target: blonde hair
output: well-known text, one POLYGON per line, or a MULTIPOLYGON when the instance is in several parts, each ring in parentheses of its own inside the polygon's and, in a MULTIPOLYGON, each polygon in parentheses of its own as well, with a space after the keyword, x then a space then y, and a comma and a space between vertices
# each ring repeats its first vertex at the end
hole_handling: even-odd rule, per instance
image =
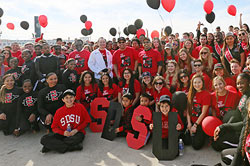
MULTIPOLYGON (((179 67, 176 61, 174 60, 168 60, 167 63, 167 65, 170 63, 174 64, 175 68, 174 75, 173 77, 171 86, 176 86, 177 80, 178 82, 178 77, 179 67)), ((170 72, 169 74, 168 70, 166 70, 166 80, 165 78, 166 84, 170 84, 170 79, 169 81, 170 72)))
POLYGON ((221 81, 224 85, 225 87, 227 85, 223 77, 219 76, 215 76, 217 77, 214 77, 212 87, 213 85, 213 89, 215 89, 214 86, 214 82, 217 81, 221 81))
MULTIPOLYGON (((0 102, 3 103, 5 102, 6 94, 6 85, 3 84, 0 90, 0 102)), ((4 82, 7 78, 12 77, 13 80, 15 80, 14 76, 12 74, 8 74, 4 76, 3 77, 3 81, 2 79, 3 83, 4 83, 4 82)))
POLYGON ((200 50, 199 55, 199 59, 201 59, 203 63, 204 70, 208 73, 210 73, 213 69, 213 58, 209 48, 208 47, 204 47, 200 50), (208 53, 207 59, 203 59, 201 55, 201 52, 205 50, 206 52, 207 50, 207 55, 208 53), (205 65, 207 61, 207 66, 205 66, 205 65))

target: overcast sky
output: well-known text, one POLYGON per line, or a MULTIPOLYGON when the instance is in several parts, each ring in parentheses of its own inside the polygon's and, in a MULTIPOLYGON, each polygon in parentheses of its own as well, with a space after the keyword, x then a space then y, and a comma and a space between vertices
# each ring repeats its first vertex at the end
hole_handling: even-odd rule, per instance
MULTIPOLYGON (((173 31, 181 33, 186 32, 195 32, 197 24, 200 20, 208 28, 210 32, 213 32, 216 26, 220 25, 223 30, 227 31, 227 27, 230 25, 239 26, 239 14, 243 12, 243 21, 250 25, 250 0, 213 0, 214 6, 214 12, 216 15, 215 21, 211 24, 207 23, 205 19, 205 12, 203 9, 204 0, 176 0, 176 6, 170 14, 161 7, 157 10, 152 9, 147 5, 146 0, 0 0, 0 6, 4 11, 0 28, 2 32, 1 39, 31 39, 34 32, 34 16, 45 15, 48 17, 48 26, 42 29, 45 39, 53 39, 60 37, 64 39, 82 37, 81 30, 85 25, 80 21, 80 17, 83 13, 87 16, 89 21, 92 21, 93 34, 91 35, 91 39, 95 41, 98 37, 102 36, 108 39, 112 38, 108 31, 112 27, 119 28, 122 32, 124 27, 134 23, 135 20, 139 18, 143 20, 143 29, 148 29, 149 34, 154 30, 160 31, 160 29, 168 25, 172 27, 173 31), (232 4, 235 5, 237 9, 237 14, 235 18, 227 13, 227 7, 232 4), (25 20, 29 22, 30 28, 26 31, 20 27, 20 22, 25 20), (7 29, 6 24, 9 22, 14 23, 15 27, 14 31, 7 29)), ((129 38, 133 38, 131 34, 129 38)))

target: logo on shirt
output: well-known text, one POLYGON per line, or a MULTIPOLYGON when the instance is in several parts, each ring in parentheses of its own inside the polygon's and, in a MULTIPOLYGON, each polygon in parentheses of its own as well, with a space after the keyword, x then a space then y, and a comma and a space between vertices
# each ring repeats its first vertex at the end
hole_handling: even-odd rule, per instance
POLYGON ((28 65, 23 65, 21 69, 21 73, 23 74, 30 69, 26 66, 28 65))
POLYGON ((11 74, 14 76, 15 80, 18 80, 20 78, 21 74, 22 73, 18 73, 16 72, 11 74))
POLYGON ((50 101, 55 101, 59 99, 59 98, 62 93, 63 92, 58 92, 55 90, 54 91, 50 91, 47 95, 46 98, 50 101))
POLYGON ((129 92, 129 88, 123 88, 122 90, 122 94, 130 93, 129 92))
POLYGON ((84 67, 84 65, 85 59, 80 59, 80 57, 78 58, 76 58, 76 67, 84 67))
POLYGON ((168 129, 168 121, 162 121, 162 128, 168 129))
POLYGON ((238 107, 239 111, 242 112, 245 106, 246 98, 246 96, 244 96, 240 101, 238 107))
POLYGON ((192 114, 192 116, 199 117, 202 112, 202 105, 198 103, 197 104, 194 100, 193 106, 193 110, 194 110, 192 114))
POLYGON ((37 98, 33 98, 32 96, 28 96, 30 97, 26 97, 23 101, 22 104, 25 106, 30 107, 34 106, 35 102, 36 104, 37 98))
POLYGON ((143 67, 146 68, 152 68, 152 58, 151 57, 143 56, 143 67))
POLYGON ((121 58, 121 67, 131 66, 129 65, 131 65, 131 61, 130 57, 126 56, 122 57, 121 58))
POLYGON ((61 118, 60 121, 62 126, 64 126, 67 122, 67 124, 72 123, 74 123, 79 124, 80 122, 80 116, 79 115, 71 114, 72 115, 67 115, 61 118))
POLYGON ((76 75, 74 73, 70 73, 69 77, 67 78, 73 83, 77 82, 76 81, 76 75))
POLYGON ((14 95, 11 93, 6 93, 5 102, 6 103, 11 103, 20 96, 18 95, 14 95))

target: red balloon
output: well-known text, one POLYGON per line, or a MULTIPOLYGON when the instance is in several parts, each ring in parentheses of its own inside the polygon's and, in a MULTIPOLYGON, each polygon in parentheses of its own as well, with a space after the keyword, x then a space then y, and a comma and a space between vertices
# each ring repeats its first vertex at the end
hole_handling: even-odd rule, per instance
POLYGON ((237 12, 237 10, 235 6, 233 5, 229 5, 227 10, 230 15, 235 16, 237 12))
POLYGON ((47 16, 43 15, 40 15, 38 19, 39 21, 39 23, 44 29, 48 24, 47 16))
POLYGON ((161 3, 162 1, 162 5, 164 9, 170 13, 174 8, 175 6, 176 0, 162 0, 161 3))
POLYGON ((145 36, 146 33, 145 33, 144 29, 138 29, 136 33, 138 40, 140 36, 143 35, 145 36))
POLYGON ((7 23, 7 28, 11 30, 14 30, 14 24, 12 23, 7 23))
POLYGON ((202 128, 205 133, 210 136, 214 136, 214 132, 216 128, 217 127, 221 125, 222 124, 223 124, 221 120, 220 121, 217 117, 211 116, 207 116, 202 122, 202 128))
POLYGON ((90 30, 92 26, 92 22, 90 21, 86 21, 85 24, 85 28, 88 30, 90 30))
POLYGON ((206 0, 204 3, 203 8, 207 14, 210 14, 213 10, 214 5, 212 1, 210 0, 206 0))
POLYGON ((152 31, 151 36, 152 39, 156 37, 159 38, 160 35, 158 31, 157 30, 153 30, 155 31, 152 31))

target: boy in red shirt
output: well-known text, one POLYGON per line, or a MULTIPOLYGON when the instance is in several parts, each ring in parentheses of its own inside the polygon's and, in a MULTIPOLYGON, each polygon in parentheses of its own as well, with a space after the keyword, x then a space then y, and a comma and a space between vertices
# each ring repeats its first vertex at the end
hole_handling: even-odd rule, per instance
POLYGON ((45 153, 51 150, 52 150, 56 151, 60 153, 64 153, 67 151, 82 150, 82 142, 84 139, 86 132, 84 129, 91 120, 89 115, 85 108, 80 104, 79 103, 75 103, 75 94, 73 90, 69 89, 63 93, 63 97, 62 99, 65 104, 65 105, 57 110, 54 116, 53 122, 51 128, 52 126, 52 129, 53 133, 46 135, 41 138, 41 143, 43 147, 41 151, 43 153, 45 153))

